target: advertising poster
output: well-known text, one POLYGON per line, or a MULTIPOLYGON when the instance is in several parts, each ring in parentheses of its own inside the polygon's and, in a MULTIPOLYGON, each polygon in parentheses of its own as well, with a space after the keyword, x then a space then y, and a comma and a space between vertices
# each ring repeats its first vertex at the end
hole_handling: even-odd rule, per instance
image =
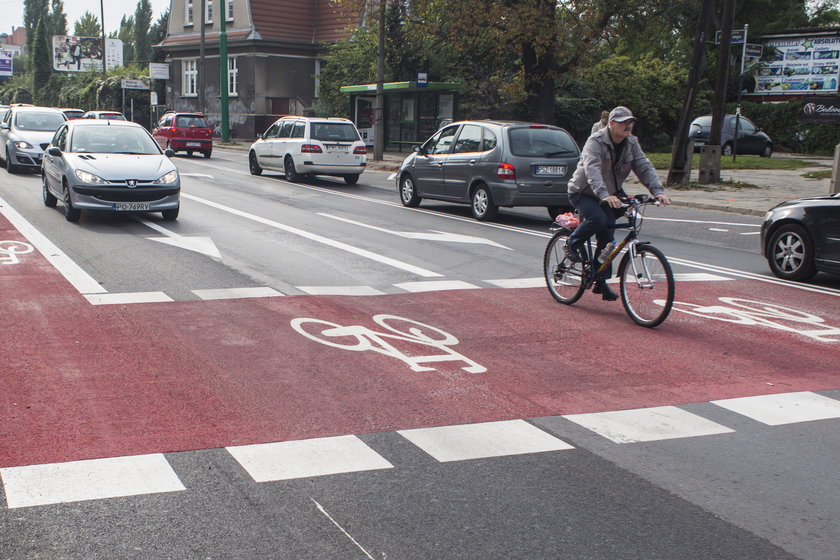
POLYGON ((840 79, 840 37, 803 37, 767 40, 764 44, 763 66, 756 76, 756 94, 792 94, 837 92, 840 79))
POLYGON ((13 76, 13 53, 10 51, 0 51, 0 76, 9 77, 13 76))
POLYGON ((104 53, 101 38, 93 37, 82 37, 53 35, 53 70, 64 72, 101 71, 104 55, 107 69, 122 66, 123 62, 122 41, 118 39, 106 39, 106 48, 104 53))

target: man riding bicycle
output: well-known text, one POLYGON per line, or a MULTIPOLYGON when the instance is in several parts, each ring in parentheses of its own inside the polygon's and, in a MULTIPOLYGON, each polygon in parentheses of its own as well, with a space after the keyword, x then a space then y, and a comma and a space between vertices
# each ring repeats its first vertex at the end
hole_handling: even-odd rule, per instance
MULTIPOLYGON (((584 145, 578 165, 568 185, 569 201, 583 218, 581 223, 568 237, 566 252, 571 261, 582 260, 580 250, 585 240, 595 234, 597 242, 594 255, 599 255, 604 248, 613 241, 614 227, 618 211, 622 204, 619 195, 624 196, 622 185, 632 171, 658 201, 665 205, 670 204, 653 166, 641 150, 638 140, 632 133, 635 118, 628 108, 619 105, 609 113, 608 126, 590 136, 584 145)), ((600 294, 604 300, 615 301, 619 296, 607 286, 606 281, 612 274, 611 265, 595 281, 592 292, 600 294)))

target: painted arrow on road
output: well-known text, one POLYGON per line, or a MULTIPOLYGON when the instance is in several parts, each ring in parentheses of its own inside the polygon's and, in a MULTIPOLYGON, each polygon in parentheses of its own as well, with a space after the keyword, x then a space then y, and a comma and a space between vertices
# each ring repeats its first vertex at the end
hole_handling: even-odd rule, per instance
POLYGON ((478 237, 445 232, 434 230, 430 230, 430 232, 406 232, 396 231, 355 221, 329 214, 323 213, 319 213, 318 215, 330 218, 377 231, 405 238, 423 240, 460 243, 483 244, 510 250, 512 249, 489 239, 478 237))
POLYGON ((182 236, 165 228, 154 222, 139 218, 134 218, 138 221, 151 228, 163 234, 166 237, 148 237, 148 239, 206 255, 216 260, 222 260, 221 254, 210 237, 188 237, 182 236))

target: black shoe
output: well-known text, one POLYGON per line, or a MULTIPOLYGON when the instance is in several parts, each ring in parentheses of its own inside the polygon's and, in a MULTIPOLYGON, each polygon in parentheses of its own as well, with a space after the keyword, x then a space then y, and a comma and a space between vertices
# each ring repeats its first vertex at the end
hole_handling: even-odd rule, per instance
POLYGON ((570 262, 575 263, 581 262, 583 260, 578 249, 573 249, 567 240, 564 246, 564 250, 566 255, 570 262))
POLYGON ((602 295, 602 299, 606 301, 613 301, 617 300, 619 296, 614 292, 610 289, 606 282, 596 282, 592 289, 593 293, 602 295))

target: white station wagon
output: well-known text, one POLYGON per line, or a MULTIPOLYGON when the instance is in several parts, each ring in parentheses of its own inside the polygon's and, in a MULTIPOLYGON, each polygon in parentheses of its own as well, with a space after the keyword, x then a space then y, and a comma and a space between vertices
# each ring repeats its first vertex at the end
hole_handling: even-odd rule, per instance
POLYGON ((284 173, 287 181, 296 182, 305 176, 324 175, 342 177, 347 184, 351 185, 357 182, 366 165, 367 149, 352 121, 342 118, 320 118, 290 116, 277 119, 249 148, 249 168, 252 175, 260 175, 263 170, 278 170, 284 173))

